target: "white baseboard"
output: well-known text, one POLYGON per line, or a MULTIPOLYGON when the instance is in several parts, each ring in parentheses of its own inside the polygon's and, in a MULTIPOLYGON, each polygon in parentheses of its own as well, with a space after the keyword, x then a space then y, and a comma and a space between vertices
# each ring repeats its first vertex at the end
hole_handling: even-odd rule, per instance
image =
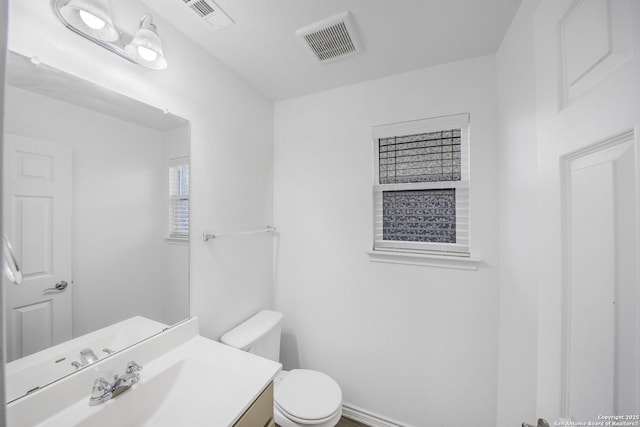
POLYGON ((371 427, 413 427, 411 426, 394 421, 376 414, 354 406, 349 404, 343 404, 342 411, 342 415, 346 418, 363 423, 371 427))

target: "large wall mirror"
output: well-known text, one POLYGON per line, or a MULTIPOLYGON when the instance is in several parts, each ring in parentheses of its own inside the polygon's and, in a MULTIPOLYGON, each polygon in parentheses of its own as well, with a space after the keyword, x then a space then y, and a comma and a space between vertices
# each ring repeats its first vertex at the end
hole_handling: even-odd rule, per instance
POLYGON ((23 283, 17 286, 4 279, 4 312, 7 361, 6 370, 7 401, 11 401, 161 331, 189 316, 188 204, 189 124, 187 120, 68 74, 33 59, 10 52, 7 59, 7 85, 5 89, 5 129, 3 153, 3 230, 10 238, 24 277, 23 283))

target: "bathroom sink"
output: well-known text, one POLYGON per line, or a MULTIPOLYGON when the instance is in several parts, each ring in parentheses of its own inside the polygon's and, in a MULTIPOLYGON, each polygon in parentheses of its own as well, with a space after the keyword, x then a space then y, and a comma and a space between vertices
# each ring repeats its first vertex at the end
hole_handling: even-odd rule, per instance
POLYGON ((150 377, 144 377, 145 371, 141 372, 142 379, 130 389, 116 397, 98 406, 90 406, 88 396, 60 412, 43 423, 42 427, 64 425, 82 427, 111 427, 116 426, 129 427, 158 426, 201 425, 204 420, 212 419, 217 409, 207 393, 207 388, 214 383, 219 374, 212 366, 195 360, 185 359, 150 377))
POLYGON ((89 409, 84 419, 76 423, 78 427, 148 426, 171 427, 182 425, 202 425, 205 420, 212 419, 218 409, 207 394, 207 390, 219 374, 210 366, 197 361, 188 359, 177 363, 146 381, 142 380, 128 391, 98 407, 88 407, 88 398, 85 404, 89 409))

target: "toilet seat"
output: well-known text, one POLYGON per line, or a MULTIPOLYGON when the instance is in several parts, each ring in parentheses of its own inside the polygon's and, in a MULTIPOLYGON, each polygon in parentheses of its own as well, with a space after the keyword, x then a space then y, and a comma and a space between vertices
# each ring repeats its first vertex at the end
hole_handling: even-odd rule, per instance
POLYGON ((340 387, 332 378, 325 374, 317 371, 301 369, 295 369, 276 379, 274 390, 274 407, 284 416, 295 423, 312 425, 323 424, 341 415, 342 395, 340 387))
POLYGON ((340 422, 342 413, 342 408, 340 407, 337 411, 334 416, 327 419, 327 421, 319 423, 306 420, 300 420, 296 421, 289 419, 287 415, 282 414, 278 407, 274 405, 274 418, 276 426, 283 427, 302 427, 306 426, 313 427, 334 427, 340 422))

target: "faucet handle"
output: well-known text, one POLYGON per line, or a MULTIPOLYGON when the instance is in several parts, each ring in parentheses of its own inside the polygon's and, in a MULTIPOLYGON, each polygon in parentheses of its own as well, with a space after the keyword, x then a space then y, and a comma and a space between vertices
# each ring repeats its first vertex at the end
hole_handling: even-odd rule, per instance
POLYGON ((103 397, 104 396, 111 392, 110 391, 111 384, 103 378, 100 377, 95 380, 93 387, 92 393, 92 397, 97 398, 103 397))
POLYGON ((93 388, 95 389, 93 390, 103 390, 109 387, 110 387, 110 383, 103 378, 104 377, 100 377, 95 380, 93 388))
POLYGON ((101 377, 96 379, 94 383, 91 396, 89 402, 89 406, 95 406, 100 404, 110 399, 113 394, 112 385, 107 381, 101 377))
POLYGON ((127 365, 126 371, 124 371, 128 374, 132 374, 136 372, 140 371, 144 368, 142 366, 138 364, 134 361, 130 361, 127 365))

